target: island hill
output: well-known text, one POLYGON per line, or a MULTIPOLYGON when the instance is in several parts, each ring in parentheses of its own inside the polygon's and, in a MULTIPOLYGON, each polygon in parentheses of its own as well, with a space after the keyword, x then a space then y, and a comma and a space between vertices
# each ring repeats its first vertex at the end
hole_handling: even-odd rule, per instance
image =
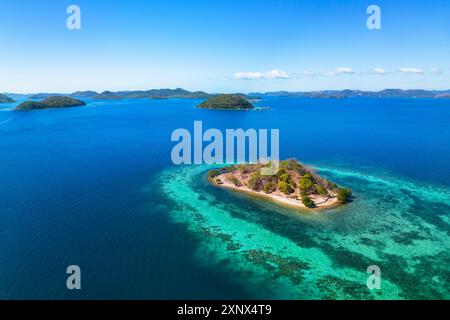
POLYGON ((70 94, 41 93, 30 95, 28 99, 45 99, 51 96, 69 96, 73 98, 85 98, 97 100, 108 100, 131 99, 202 99, 206 99, 215 96, 202 91, 195 91, 193 92, 180 88, 174 89, 156 89, 132 91, 104 91, 100 93, 91 90, 85 91, 77 91, 70 94))
POLYGON ((110 91, 105 91, 100 94, 95 94, 92 96, 90 98, 98 100, 119 100, 123 99, 122 96, 110 91))
POLYGON ((64 108, 82 106, 86 105, 85 102, 70 97, 58 96, 53 97, 48 97, 47 99, 40 101, 27 101, 20 104, 14 110, 23 111, 40 110, 45 109, 64 108))
MULTIPOLYGON (((323 99, 339 99, 363 97, 382 98, 429 98, 446 99, 450 98, 450 90, 424 90, 420 89, 414 90, 388 89, 377 91, 350 90, 329 90, 305 92, 293 92, 283 91, 260 93, 250 93, 247 95, 240 93, 232 94, 241 97, 250 102, 253 102, 266 97, 294 97, 323 99)), ((44 99, 56 96, 66 96, 78 99, 96 99, 107 100, 130 99, 208 99, 216 97, 223 96, 218 94, 212 94, 201 91, 190 91, 180 88, 174 89, 158 89, 125 91, 104 91, 100 93, 91 90, 74 92, 65 94, 57 93, 40 93, 28 95, 22 94, 19 96, 31 99, 44 99)), ((233 110, 231 107, 226 110, 233 110)), ((212 109, 220 109, 218 108, 212 107, 212 109)))
POLYGON ((450 90, 432 90, 414 89, 410 90, 394 89, 386 89, 379 91, 368 91, 344 89, 346 90, 329 90, 305 92, 293 92, 283 91, 260 93, 249 93, 249 97, 298 97, 305 98, 328 99, 340 99, 364 97, 379 98, 435 98, 439 99, 446 98, 450 98, 450 90))
POLYGON ((308 209, 322 209, 336 207, 350 202, 352 197, 352 192, 350 189, 342 188, 330 181, 318 175, 311 169, 296 160, 291 159, 289 160, 281 161, 278 171, 272 175, 261 175, 261 170, 270 167, 270 163, 265 165, 259 164, 252 164, 232 165, 220 169, 212 170, 208 172, 209 181, 218 187, 222 187, 255 195, 267 198, 277 203, 293 207, 308 209))
POLYGON ((6 95, 2 94, 0 94, 0 103, 14 103, 15 101, 15 100, 11 98, 6 95))
POLYGON ((223 94, 211 98, 197 106, 197 108, 207 109, 224 110, 249 110, 255 108, 249 101, 247 97, 243 95, 235 94, 223 94))

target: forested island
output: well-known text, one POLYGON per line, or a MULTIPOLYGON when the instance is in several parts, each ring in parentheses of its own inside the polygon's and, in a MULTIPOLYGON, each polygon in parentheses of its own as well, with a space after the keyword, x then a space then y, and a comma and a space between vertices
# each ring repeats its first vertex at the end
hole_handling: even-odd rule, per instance
MULTIPOLYGON (((320 99, 340 99, 364 97, 379 98, 435 98, 440 99, 445 98, 450 98, 450 90, 430 90, 416 89, 412 90, 392 89, 386 89, 379 91, 368 91, 347 89, 345 90, 296 91, 292 92, 286 91, 267 92, 265 93, 256 92, 247 94, 237 93, 231 96, 239 96, 250 102, 256 102, 262 98, 271 97, 296 97, 320 99)), ((223 96, 224 95, 214 93, 212 94, 201 91, 190 91, 180 88, 174 89, 158 89, 142 90, 120 91, 105 91, 101 93, 91 90, 62 94, 63 93, 41 93, 25 95, 20 95, 32 99, 45 99, 49 97, 60 96, 67 96, 75 98, 82 98, 112 100, 125 99, 207 99, 223 96)))
POLYGON ((49 97, 42 101, 27 101, 20 104, 14 109, 20 111, 40 110, 45 109, 60 108, 64 108, 82 106, 87 105, 83 101, 75 99, 70 97, 59 96, 49 97))
POLYGON ((105 91, 100 94, 96 94, 90 97, 93 99, 104 100, 121 100, 122 98, 121 96, 113 92, 109 91, 105 91))
POLYGON ((196 107, 204 109, 229 110, 249 110, 255 107, 245 98, 241 95, 235 94, 223 94, 209 99, 203 102, 196 107))
POLYGON ((346 90, 327 90, 303 92, 295 92, 281 91, 261 93, 257 92, 248 94, 251 98, 274 97, 300 97, 305 98, 328 99, 340 99, 364 97, 381 98, 448 98, 450 95, 450 90, 432 90, 414 89, 410 90, 394 89, 386 89, 379 91, 369 91, 345 89, 346 90))
POLYGON ((350 202, 352 198, 352 190, 340 187, 336 184, 318 175, 315 171, 294 159, 281 161, 279 168, 276 173, 268 175, 261 175, 265 168, 269 168, 272 164, 249 164, 233 165, 222 168, 209 171, 208 175, 210 182, 216 186, 244 192, 267 198, 281 204, 296 207, 312 209, 320 209, 336 207, 350 202))
POLYGON ((11 98, 6 95, 2 94, 0 94, 0 103, 14 103, 15 101, 15 100, 11 98))
POLYGON ((185 99, 207 99, 213 96, 205 92, 201 91, 190 92, 190 91, 180 88, 174 89, 156 89, 146 90, 124 91, 118 91, 114 92, 110 91, 105 91, 100 94, 94 91, 78 91, 70 94, 71 97, 80 98, 105 99, 106 100, 131 99, 170 99, 174 98, 185 99))

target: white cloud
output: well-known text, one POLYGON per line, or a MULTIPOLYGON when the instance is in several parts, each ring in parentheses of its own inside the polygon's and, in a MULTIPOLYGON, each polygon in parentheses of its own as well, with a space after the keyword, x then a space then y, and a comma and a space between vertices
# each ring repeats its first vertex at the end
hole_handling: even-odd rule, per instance
POLYGON ((268 79, 288 79, 289 77, 286 72, 283 71, 279 69, 275 69, 265 73, 259 72, 239 72, 234 74, 235 79, 242 80, 249 80, 268 79))
POLYGON ((417 75, 424 74, 423 70, 416 68, 406 67, 398 69, 400 72, 406 74, 413 74, 417 75))
POLYGON ((387 73, 387 71, 385 69, 381 68, 373 68, 372 71, 374 74, 381 75, 386 75, 387 73))
POLYGON ((328 76, 332 76, 345 75, 354 74, 354 72, 351 68, 343 67, 339 67, 335 69, 335 70, 324 73, 324 75, 328 76))
POLYGON ((285 79, 289 78, 287 74, 283 71, 278 69, 274 69, 274 70, 269 71, 265 74, 265 78, 270 79, 285 79))
POLYGON ((430 72, 434 75, 442 75, 443 73, 443 71, 441 69, 437 68, 433 68, 429 70, 431 71, 430 72))
POLYGON ((262 73, 258 72, 239 72, 234 74, 235 79, 242 80, 252 80, 261 79, 265 76, 262 73))

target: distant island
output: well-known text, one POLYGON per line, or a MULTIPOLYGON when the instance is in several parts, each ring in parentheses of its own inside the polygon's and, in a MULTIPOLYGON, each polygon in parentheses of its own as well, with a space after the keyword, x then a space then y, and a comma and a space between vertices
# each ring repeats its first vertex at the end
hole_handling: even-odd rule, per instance
MULTIPOLYGON (((239 93, 232 94, 242 97, 250 102, 257 102, 262 99, 269 97, 298 97, 320 99, 339 99, 363 97, 384 98, 427 98, 446 99, 450 98, 450 90, 431 90, 415 89, 411 90, 393 89, 386 89, 379 91, 368 91, 347 89, 343 90, 301 91, 295 92, 281 91, 261 93, 255 92, 247 94, 239 93)), ((158 89, 125 91, 105 91, 101 93, 92 90, 82 91, 78 91, 64 94, 60 93, 16 94, 12 93, 7 95, 15 97, 33 99, 45 99, 49 97, 60 96, 67 96, 79 99, 102 99, 107 100, 130 99, 208 99, 220 96, 221 94, 212 94, 201 91, 195 91, 193 92, 180 88, 174 89, 158 89)))
POLYGON ((53 96, 46 99, 42 101, 27 101, 20 104, 14 110, 24 111, 37 110, 57 108, 66 108, 71 107, 82 106, 87 105, 83 101, 75 99, 70 97, 58 96, 53 96))
POLYGON ((342 188, 330 181, 321 177, 311 169, 294 159, 282 161, 281 162, 277 173, 272 175, 262 175, 260 170, 271 165, 253 164, 232 165, 220 169, 212 170, 208 172, 209 181, 216 186, 244 192, 257 196, 261 196, 281 204, 299 208, 318 209, 333 208, 350 202, 352 198, 352 192, 350 189, 342 188))
POLYGON ((392 89, 387 89, 379 91, 366 91, 345 89, 347 90, 329 90, 305 92, 293 92, 283 91, 260 93, 249 93, 248 95, 253 98, 260 98, 273 96, 278 97, 302 97, 307 98, 330 99, 340 99, 362 97, 387 98, 448 98, 450 95, 450 90, 428 90, 416 89, 412 90, 392 89))
POLYGON ((103 99, 117 100, 120 99, 170 99, 174 98, 185 99, 207 99, 213 96, 205 92, 199 91, 192 92, 185 90, 181 88, 176 89, 154 89, 143 91, 120 91, 114 92, 110 91, 106 91, 100 94, 94 91, 79 91, 71 94, 72 97, 82 98, 103 99))
POLYGON ((232 94, 223 94, 209 99, 203 102, 196 107, 204 109, 229 110, 249 110, 255 107, 246 99, 242 95, 232 94))
POLYGON ((105 91, 100 94, 96 94, 91 97, 93 99, 114 100, 119 100, 123 99, 121 96, 113 92, 109 91, 105 91))
POLYGON ((185 99, 207 99, 215 95, 200 91, 195 91, 193 92, 180 88, 175 89, 155 89, 147 90, 125 91, 105 91, 101 93, 92 90, 82 91, 78 91, 71 93, 41 93, 26 95, 24 95, 30 99, 45 99, 49 97, 60 96, 69 96, 75 98, 79 98, 102 99, 107 100, 130 99, 170 99, 174 98, 185 99))
POLYGON ((2 94, 0 94, 0 103, 14 103, 15 101, 15 100, 11 98, 6 95, 2 94))
POLYGON ((58 93, 36 93, 38 94, 33 94, 26 97, 26 98, 30 99, 35 100, 45 99, 51 97, 58 97, 67 96, 69 95, 58 93))
POLYGON ((99 94, 95 91, 77 91, 69 95, 72 97, 83 98, 91 98, 99 94))

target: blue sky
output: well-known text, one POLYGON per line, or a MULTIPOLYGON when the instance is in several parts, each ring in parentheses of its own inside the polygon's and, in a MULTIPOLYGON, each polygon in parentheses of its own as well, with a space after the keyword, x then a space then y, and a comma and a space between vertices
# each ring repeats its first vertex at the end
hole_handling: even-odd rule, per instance
POLYGON ((135 90, 166 87, 213 92, 243 92, 283 90, 300 91, 349 88, 371 90, 394 88, 450 89, 450 0, 379 1, 345 0, 216 1, 180 0, 153 1, 61 0, 0 0, 0 92, 70 92, 78 90, 135 90), (81 8, 81 30, 67 30, 66 25, 66 8, 74 3, 81 8), (367 7, 376 3, 381 9, 382 30, 370 30, 366 27, 367 7))

